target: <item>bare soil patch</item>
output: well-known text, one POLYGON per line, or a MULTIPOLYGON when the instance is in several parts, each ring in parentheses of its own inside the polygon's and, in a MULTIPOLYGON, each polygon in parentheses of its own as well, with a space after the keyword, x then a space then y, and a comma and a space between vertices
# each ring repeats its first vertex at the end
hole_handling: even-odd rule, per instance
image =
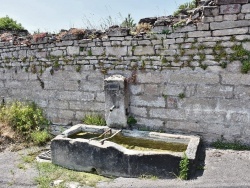
POLYGON ((7 149, 11 151, 17 151, 21 149, 25 148, 29 145, 28 144, 24 142, 24 141, 21 137, 21 136, 16 133, 11 127, 3 123, 0 123, 0 152, 1 152, 7 149))

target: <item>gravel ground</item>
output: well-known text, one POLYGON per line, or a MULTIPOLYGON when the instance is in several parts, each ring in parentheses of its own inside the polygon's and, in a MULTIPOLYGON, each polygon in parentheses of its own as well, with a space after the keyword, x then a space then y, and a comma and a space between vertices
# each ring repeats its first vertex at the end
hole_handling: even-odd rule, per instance
MULTIPOLYGON (((177 179, 169 180, 153 180, 147 179, 125 178, 118 178, 113 181, 109 182, 104 182, 97 184, 97 188, 160 188, 173 187, 208 188, 216 188, 214 187, 222 188, 226 187, 239 188, 250 188, 250 151, 215 150, 217 149, 206 148, 205 153, 206 157, 205 162, 205 171, 198 171, 196 175, 192 179, 188 181, 181 181, 177 179)), ((18 168, 19 164, 22 164, 22 154, 28 151, 27 150, 23 150, 18 152, 12 152, 8 151, 0 152, 0 188, 10 187, 17 188, 37 187, 34 178, 38 176, 38 172, 34 167, 30 166, 26 166, 25 170, 18 168)))

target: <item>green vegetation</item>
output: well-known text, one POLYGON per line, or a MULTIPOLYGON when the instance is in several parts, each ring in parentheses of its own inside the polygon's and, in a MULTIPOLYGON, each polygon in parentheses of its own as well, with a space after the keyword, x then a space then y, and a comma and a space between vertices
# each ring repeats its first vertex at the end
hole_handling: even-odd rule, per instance
POLYGON ((11 18, 7 16, 5 17, 0 18, 0 29, 3 30, 24 30, 24 28, 21 24, 16 22, 16 21, 11 18))
POLYGON ((222 138, 223 139, 217 140, 218 141, 212 143, 211 145, 217 149, 224 149, 239 150, 250 150, 250 146, 242 144, 241 142, 237 141, 232 142, 228 142, 226 141, 222 138))
POLYGON ((87 185, 90 186, 94 187, 99 181, 108 181, 109 179, 98 175, 70 170, 60 167, 50 163, 37 163, 37 168, 39 172, 39 176, 34 180, 38 183, 38 188, 44 188, 51 187, 51 183, 56 180, 63 180, 63 182, 58 186, 61 187, 65 187, 65 183, 70 182, 79 182, 81 186, 87 185))
POLYGON ((219 65, 224 69, 227 68, 227 62, 223 62, 219 65))
POLYGON ((84 123, 88 125, 97 125, 104 126, 106 125, 106 121, 105 120, 101 115, 93 114, 88 114, 87 116, 86 114, 83 120, 83 124, 84 123))
POLYGON ((181 93, 177 96, 181 99, 184 99, 185 97, 185 93, 181 93))
POLYGON ((128 15, 123 22, 122 21, 121 27, 125 27, 133 29, 136 25, 134 22, 134 20, 129 13, 128 15))
POLYGON ((42 145, 44 144, 51 138, 47 130, 49 122, 44 116, 42 109, 37 106, 34 102, 26 102, 28 103, 20 102, 14 102, 6 105, 3 105, 0 109, 0 122, 4 123, 9 126, 12 127, 15 132, 16 132, 23 137, 22 138, 26 141, 32 141, 35 143, 33 144, 42 145))
POLYGON ((188 179, 189 165, 189 160, 186 154, 185 152, 184 155, 182 159, 179 164, 179 171, 180 169, 178 177, 182 180, 186 180, 188 179))
POLYGON ((250 68, 250 61, 245 60, 245 61, 242 62, 241 73, 246 74, 249 72, 250 68))
POLYGON ((179 5, 178 9, 172 14, 175 16, 179 15, 181 11, 191 9, 196 8, 196 0, 191 0, 193 1, 189 2, 179 5))
POLYGON ((137 123, 137 121, 133 116, 129 116, 127 120, 128 125, 133 125, 137 123))

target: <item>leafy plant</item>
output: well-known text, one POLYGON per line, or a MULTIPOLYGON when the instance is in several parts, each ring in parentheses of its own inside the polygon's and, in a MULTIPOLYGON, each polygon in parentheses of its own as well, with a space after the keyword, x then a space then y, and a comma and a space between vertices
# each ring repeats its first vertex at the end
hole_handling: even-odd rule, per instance
POLYGON ((250 61, 243 61, 241 69, 241 73, 246 74, 247 74, 250 69, 250 61))
POLYGON ((223 62, 219 65, 224 69, 227 67, 227 62, 223 62))
POLYGON ((185 97, 185 93, 181 93, 177 96, 181 99, 184 99, 185 97))
POLYGON ((128 125, 133 125, 137 123, 137 121, 133 116, 129 116, 127 120, 128 125))
POLYGON ((175 16, 176 16, 181 13, 181 11, 185 10, 190 9, 196 8, 196 0, 191 0, 193 1, 189 2, 179 5, 178 9, 172 14, 175 16))
POLYGON ((40 146, 45 144, 51 139, 51 135, 49 134, 47 130, 43 130, 41 131, 35 131, 31 133, 31 140, 35 143, 33 144, 38 145, 40 146))
POLYGON ((6 30, 24 30, 24 27, 19 23, 18 23, 14 20, 8 16, 0 18, 0 29, 4 30, 8 29, 6 30))
POLYGON ((129 13, 127 18, 125 18, 125 19, 122 23, 121 25, 122 27, 133 28, 137 25, 135 24, 133 19, 129 13))
POLYGON ((180 160, 179 167, 179 171, 180 169, 179 174, 179 176, 178 177, 182 180, 186 180, 188 179, 189 165, 189 160, 185 152, 184 154, 181 161, 180 160))
POLYGON ((97 125, 104 126, 106 125, 106 121, 105 120, 101 115, 93 114, 88 114, 87 116, 86 114, 83 120, 83 124, 84 123, 88 125, 97 125))
POLYGON ((10 126, 17 132, 24 137, 25 140, 31 140, 31 134, 35 131, 39 131, 47 127, 49 123, 49 122, 45 117, 41 108, 40 108, 33 102, 28 103, 20 102, 17 101, 3 106, 0 110, 0 121, 5 123, 10 126))

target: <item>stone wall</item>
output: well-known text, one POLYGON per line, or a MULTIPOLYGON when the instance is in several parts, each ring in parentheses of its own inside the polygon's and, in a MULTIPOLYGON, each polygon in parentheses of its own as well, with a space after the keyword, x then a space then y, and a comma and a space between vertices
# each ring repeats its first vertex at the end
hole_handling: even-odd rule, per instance
POLYGON ((138 127, 151 129, 202 135, 206 141, 211 141, 222 137, 232 140, 236 139, 250 144, 250 76, 248 72, 250 68, 250 5, 247 0, 217 0, 217 7, 204 7, 203 22, 193 25, 177 28, 171 34, 160 34, 154 33, 137 36, 127 36, 126 33, 117 31, 109 33, 108 37, 99 39, 65 40, 58 42, 51 41, 47 38, 34 42, 29 46, 18 46, 4 42, 0 42, 0 96, 4 97, 6 101, 19 100, 30 100, 34 101, 44 108, 49 119, 55 123, 64 124, 81 122, 84 115, 92 112, 104 115, 105 102, 104 91, 104 78, 114 74, 121 74, 127 78, 130 94, 130 114, 136 118, 138 127))

